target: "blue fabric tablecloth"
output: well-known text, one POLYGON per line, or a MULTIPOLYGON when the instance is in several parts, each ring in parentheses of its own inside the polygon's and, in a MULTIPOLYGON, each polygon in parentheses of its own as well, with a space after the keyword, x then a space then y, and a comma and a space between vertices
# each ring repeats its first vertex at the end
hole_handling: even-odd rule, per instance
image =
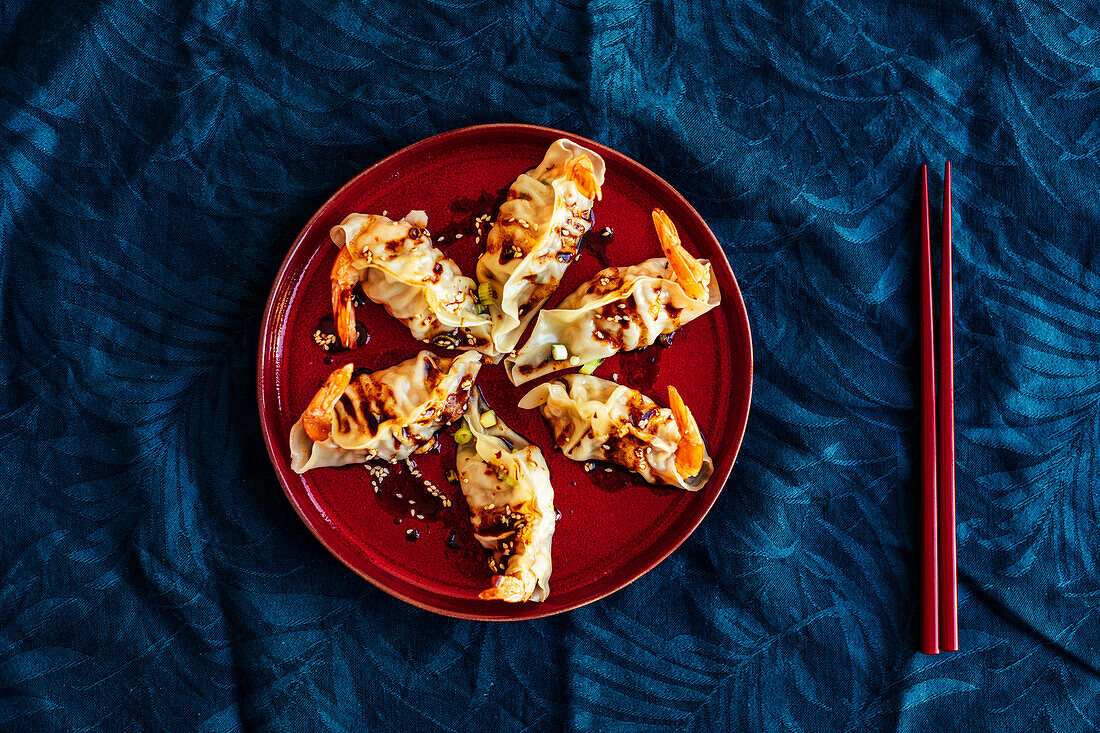
POLYGON ((632 2, 500 3, 481 1, 243 3, 105 0, 101 2, 0 3, 0 188, 0 457, 0 729, 7 731, 288 730, 603 731, 1090 730, 1100 726, 1100 258, 1100 16, 1079 3, 987 1, 955 6, 770 2, 646 5, 632 2), (641 580, 601 602, 552 619, 495 625, 436 618, 377 591, 334 560, 307 531, 280 492, 257 426, 253 368, 260 315, 273 276, 300 226, 337 187, 382 156, 439 131, 490 121, 523 121, 573 130, 641 160, 683 192, 722 240, 747 300, 757 357, 752 413, 741 457, 715 509, 683 548, 641 580), (961 652, 930 657, 915 652, 917 353, 915 308, 917 164, 933 163, 933 197, 945 158, 955 167, 957 431, 961 652))

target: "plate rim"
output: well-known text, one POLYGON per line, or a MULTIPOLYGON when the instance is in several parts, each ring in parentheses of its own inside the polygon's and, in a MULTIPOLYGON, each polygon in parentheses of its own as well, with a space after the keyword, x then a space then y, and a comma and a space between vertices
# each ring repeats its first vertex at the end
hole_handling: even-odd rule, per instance
MULTIPOLYGON (((667 559, 690 537, 709 514, 728 481, 744 440, 752 403, 754 360, 751 325, 743 295, 724 249, 706 221, 678 190, 645 165, 605 144, 565 131, 545 126, 520 123, 490 123, 452 129, 424 138, 390 153, 354 176, 318 206, 292 242, 275 275, 264 308, 257 347, 256 372, 257 413, 269 460, 284 494, 302 522, 326 550, 343 565, 378 589, 417 608, 447 617, 468 620, 502 622, 531 620, 566 613, 605 598, 641 578, 667 559), (664 194, 675 199, 695 216, 705 233, 723 256, 720 264, 732 283, 737 297, 733 314, 745 331, 747 367, 744 378, 746 399, 743 411, 733 416, 736 421, 735 438, 731 450, 721 458, 711 480, 721 477, 721 484, 699 513, 684 530, 681 538, 630 574, 629 578, 600 589, 590 598, 565 607, 547 609, 541 604, 508 604, 521 613, 503 616, 493 616, 438 607, 409 596, 371 577, 349 563, 317 530, 304 512, 297 496, 288 489, 288 482, 275 454, 271 415, 278 413, 277 405, 270 405, 265 395, 265 370, 275 370, 274 361, 268 362, 279 326, 276 322, 277 297, 289 266, 322 214, 338 198, 360 180, 399 156, 405 156, 419 148, 438 144, 450 138, 477 134, 492 130, 562 137, 567 137, 583 145, 592 145, 611 151, 614 155, 650 175, 664 194)), ((285 301, 293 300, 297 287, 290 287, 285 301)))

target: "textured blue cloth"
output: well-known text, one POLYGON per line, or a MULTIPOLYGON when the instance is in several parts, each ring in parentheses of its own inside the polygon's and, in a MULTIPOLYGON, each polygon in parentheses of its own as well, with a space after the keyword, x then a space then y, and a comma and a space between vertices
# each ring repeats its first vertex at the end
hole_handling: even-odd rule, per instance
POLYGON ((770 2, 648 5, 610 1, 561 5, 441 0, 412 9, 399 2, 195 3, 111 1, 0 3, 0 187, 0 381, 0 457, 0 729, 7 731, 284 730, 610 731, 1083 730, 1100 727, 1100 464, 1100 202, 1100 16, 1077 3, 979 2, 953 8, 770 2), (275 273, 299 227, 340 184, 384 155, 439 131, 490 121, 538 122, 594 138, 644 162, 684 193, 723 241, 748 303, 757 358, 752 413, 742 454, 714 511, 682 549, 640 581, 596 604, 546 621, 492 625, 439 618, 396 601, 360 580, 319 546, 282 496, 266 456, 255 411, 254 361, 260 314, 275 273), (955 164, 960 653, 930 657, 915 652, 916 164, 955 164))

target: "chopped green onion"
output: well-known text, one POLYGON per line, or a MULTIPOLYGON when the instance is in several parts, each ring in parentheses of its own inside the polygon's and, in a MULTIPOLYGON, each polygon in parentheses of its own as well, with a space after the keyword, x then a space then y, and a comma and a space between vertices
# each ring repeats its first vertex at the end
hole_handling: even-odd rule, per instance
POLYGON ((562 344, 557 343, 550 346, 551 358, 559 361, 567 359, 568 355, 568 349, 562 344))
POLYGON ((518 484, 517 480, 510 473, 506 467, 498 465, 495 468, 495 472, 498 480, 513 488, 518 484))
POLYGON ((602 363, 603 359, 597 359, 586 363, 579 369, 580 373, 587 375, 591 375, 601 363, 602 363))
POLYGON ((478 287, 477 292, 478 300, 482 305, 487 307, 494 299, 494 295, 492 287, 489 283, 481 283, 478 287))
POLYGON ((572 366, 577 366, 581 364, 580 357, 574 355, 569 357, 569 364, 572 366))
POLYGON ((467 427, 462 427, 455 432, 453 436, 456 443, 461 444, 469 443, 474 438, 472 433, 467 427))
POLYGON ((435 336, 432 340, 432 342, 435 346, 452 349, 457 348, 459 344, 459 339, 453 334, 449 333, 446 333, 435 336))
POLYGON ((489 428, 495 425, 497 421, 494 411, 490 410, 480 415, 479 420, 482 427, 489 428))
POLYGON ((476 312, 480 315, 488 315, 490 311, 488 307, 483 305, 479 302, 476 307, 476 312))

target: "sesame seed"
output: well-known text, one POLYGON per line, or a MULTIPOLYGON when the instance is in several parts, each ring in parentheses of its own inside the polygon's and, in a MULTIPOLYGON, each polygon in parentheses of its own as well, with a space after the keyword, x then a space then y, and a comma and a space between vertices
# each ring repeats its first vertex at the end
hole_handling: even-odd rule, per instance
POLYGON ((463 234, 459 233, 455 235, 455 239, 461 239, 463 238, 463 234))
POLYGON ((337 342, 337 337, 333 334, 323 334, 318 328, 313 334, 313 341, 325 351, 329 351, 331 346, 334 346, 337 342))

